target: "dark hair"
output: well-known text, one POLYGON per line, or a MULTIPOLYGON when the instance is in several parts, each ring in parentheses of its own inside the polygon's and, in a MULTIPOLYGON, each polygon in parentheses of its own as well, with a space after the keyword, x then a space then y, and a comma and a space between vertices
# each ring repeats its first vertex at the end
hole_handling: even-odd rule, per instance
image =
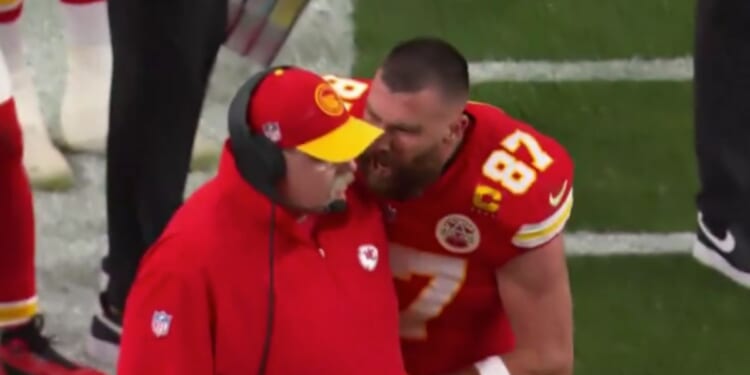
POLYGON ((411 93, 419 91, 431 86, 439 89, 446 98, 467 98, 469 91, 469 81, 468 64, 465 57, 452 45, 446 41, 435 37, 419 37, 401 42, 392 49, 381 66, 381 78, 391 91, 411 93))

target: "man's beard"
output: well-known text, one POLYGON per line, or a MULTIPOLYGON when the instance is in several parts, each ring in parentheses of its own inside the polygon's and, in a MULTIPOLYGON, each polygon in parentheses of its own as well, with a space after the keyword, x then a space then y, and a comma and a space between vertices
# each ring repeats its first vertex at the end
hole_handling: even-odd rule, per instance
POLYGON ((418 196, 431 184, 438 180, 442 172, 442 163, 437 155, 436 149, 431 149, 414 158, 410 163, 400 165, 390 159, 388 154, 384 152, 379 153, 375 152, 365 154, 360 158, 359 166, 362 170, 369 188, 378 194, 386 198, 396 200, 404 200, 418 196))

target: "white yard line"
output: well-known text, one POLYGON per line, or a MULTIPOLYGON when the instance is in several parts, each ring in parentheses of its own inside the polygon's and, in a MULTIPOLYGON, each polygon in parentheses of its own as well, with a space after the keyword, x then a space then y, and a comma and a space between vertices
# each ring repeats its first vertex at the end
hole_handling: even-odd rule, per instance
POLYGON ((566 246, 569 255, 597 255, 640 254, 644 255, 659 254, 686 253, 691 249, 695 234, 689 232, 656 234, 652 233, 611 233, 603 234, 586 232, 566 233, 566 246))
POLYGON ((473 83, 501 81, 541 82, 548 81, 556 82, 563 81, 588 81, 592 80, 615 81, 683 81, 692 79, 693 72, 691 56, 682 58, 645 60, 636 58, 632 59, 589 61, 567 61, 563 62, 541 61, 482 61, 470 63, 470 75, 473 83))

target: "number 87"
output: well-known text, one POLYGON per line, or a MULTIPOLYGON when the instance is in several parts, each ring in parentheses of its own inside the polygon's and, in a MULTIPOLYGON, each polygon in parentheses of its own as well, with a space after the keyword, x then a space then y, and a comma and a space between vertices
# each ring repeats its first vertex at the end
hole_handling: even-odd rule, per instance
POLYGON ((524 194, 535 182, 537 177, 537 171, 544 172, 553 162, 552 157, 542 149, 537 140, 531 135, 520 130, 516 130, 501 141, 502 148, 492 152, 483 165, 482 170, 484 176, 501 185, 507 190, 516 195, 524 194), (522 145, 526 148, 532 159, 531 166, 515 157, 510 153, 515 153, 522 145))

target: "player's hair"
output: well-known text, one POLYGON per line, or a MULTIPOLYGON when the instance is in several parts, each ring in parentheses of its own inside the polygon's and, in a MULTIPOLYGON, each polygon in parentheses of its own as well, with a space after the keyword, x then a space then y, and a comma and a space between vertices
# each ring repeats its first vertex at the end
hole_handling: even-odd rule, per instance
POLYGON ((436 87, 448 99, 460 98, 464 99, 468 98, 469 90, 469 81, 468 64, 465 57, 452 45, 446 41, 435 37, 418 37, 401 42, 392 49, 381 66, 381 78, 391 91, 395 92, 410 93, 417 92, 429 87, 436 87))

